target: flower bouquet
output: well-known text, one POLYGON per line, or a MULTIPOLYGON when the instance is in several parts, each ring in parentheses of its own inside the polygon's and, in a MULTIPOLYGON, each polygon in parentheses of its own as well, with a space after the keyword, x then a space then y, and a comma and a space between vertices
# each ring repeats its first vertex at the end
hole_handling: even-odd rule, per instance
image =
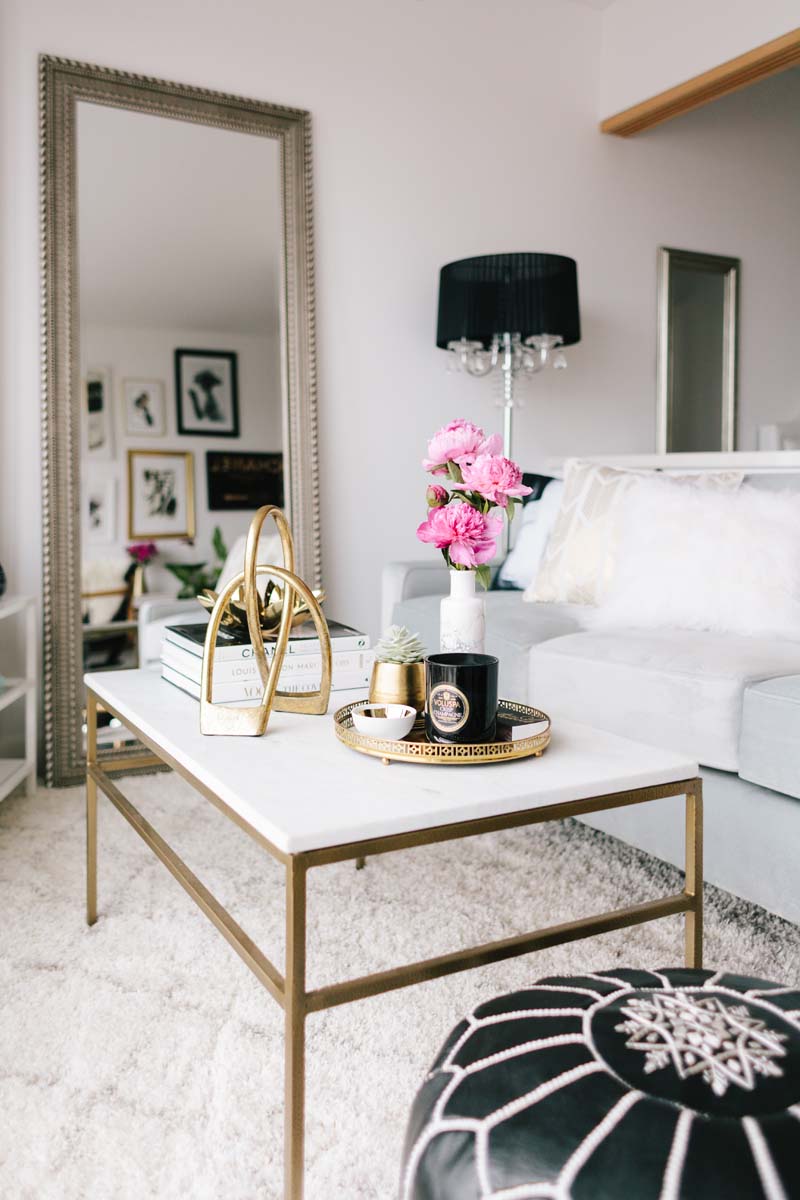
POLYGON ((158 553, 155 543, 153 541, 144 543, 136 543, 131 545, 126 548, 129 555, 133 560, 135 564, 143 567, 147 565, 158 553))
POLYGON ((446 478, 450 488, 434 482, 427 489, 428 517, 417 528, 417 538, 440 549, 451 572, 451 595, 442 602, 441 621, 441 650, 483 652, 485 621, 483 600, 475 595, 475 581, 488 588, 491 578, 490 562, 497 552, 497 542, 503 527, 503 513, 511 522, 517 504, 532 490, 523 483, 520 466, 501 454, 502 442, 499 435, 486 436, 483 429, 464 419, 456 419, 441 429, 429 441, 427 456, 421 465, 432 475, 446 478))
POLYGON ((143 542, 127 546, 126 550, 132 561, 125 574, 124 579, 130 586, 130 593, 128 603, 128 619, 132 619, 135 615, 135 611, 140 599, 147 590, 145 576, 145 568, 159 552, 154 542, 143 542))

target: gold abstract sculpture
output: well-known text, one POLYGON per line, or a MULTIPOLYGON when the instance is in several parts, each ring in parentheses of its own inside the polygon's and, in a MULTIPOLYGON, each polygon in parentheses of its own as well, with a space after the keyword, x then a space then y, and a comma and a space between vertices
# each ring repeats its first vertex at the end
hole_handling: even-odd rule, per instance
MULTIPOLYGON (((259 596, 259 620, 263 639, 277 638, 284 604, 284 589, 276 584, 271 577, 267 582, 263 599, 259 596)), ((231 596, 221 617, 221 626, 227 628, 247 628, 246 607, 242 587, 237 587, 231 596)), ((310 616, 310 611, 304 599, 295 594, 292 610, 292 626, 305 622, 310 616)), ((211 589, 205 589, 196 597, 200 604, 211 612, 214 608, 218 599, 218 593, 211 589)), ((314 589, 313 594, 320 605, 324 603, 327 594, 321 589, 314 589)))
POLYGON ((331 683, 331 642, 326 620, 322 613, 318 596, 294 572, 294 546, 290 529, 282 510, 269 504, 259 509, 251 522, 246 545, 244 571, 232 579, 214 601, 205 641, 201 682, 200 717, 201 733, 210 735, 259 736, 265 734, 271 710, 322 715, 327 712, 331 683), (264 690, 260 705, 249 708, 212 704, 213 669, 217 638, 221 626, 231 612, 230 601, 242 589, 244 615, 264 690), (318 691, 295 693, 280 692, 277 686, 292 627, 297 617, 300 602, 304 617, 307 610, 313 620, 319 640, 322 663, 321 683, 318 691), (274 652, 269 660, 265 649, 261 619, 263 606, 257 587, 257 575, 266 575, 279 579, 283 586, 274 652), (269 516, 274 521, 281 539, 283 566, 257 563, 259 539, 264 522, 269 516))

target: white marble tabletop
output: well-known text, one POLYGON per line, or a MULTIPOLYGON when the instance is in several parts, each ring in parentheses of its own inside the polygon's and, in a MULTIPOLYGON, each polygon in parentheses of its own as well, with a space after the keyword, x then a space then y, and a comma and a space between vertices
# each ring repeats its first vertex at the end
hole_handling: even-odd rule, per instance
MULTIPOLYGON (((351 750, 337 740, 331 716, 308 716, 272 712, 266 735, 260 738, 204 736, 199 731, 199 703, 161 678, 157 668, 86 674, 85 684, 196 777, 279 850, 292 853, 361 840, 697 777, 698 764, 684 755, 648 746, 578 724, 555 721, 551 744, 542 757, 481 766, 386 764, 351 750)), ((331 711, 360 697, 358 693, 332 693, 331 711)))

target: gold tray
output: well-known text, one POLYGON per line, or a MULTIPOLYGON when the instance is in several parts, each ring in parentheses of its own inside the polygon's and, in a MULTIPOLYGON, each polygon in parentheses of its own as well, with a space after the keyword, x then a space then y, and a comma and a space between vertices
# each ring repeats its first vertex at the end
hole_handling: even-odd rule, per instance
POLYGON ((423 725, 419 720, 403 740, 382 739, 359 733, 353 726, 352 711, 366 704, 363 699, 340 708, 334 715, 336 735, 341 742, 360 753, 379 758, 386 764, 392 761, 432 764, 471 765, 504 762, 531 756, 540 757, 550 742, 551 729, 549 716, 537 709, 521 703, 500 700, 498 706, 498 739, 488 743, 441 744, 428 742, 423 725), (504 718, 510 718, 517 722, 547 722, 546 728, 532 736, 513 741, 503 740, 504 718))

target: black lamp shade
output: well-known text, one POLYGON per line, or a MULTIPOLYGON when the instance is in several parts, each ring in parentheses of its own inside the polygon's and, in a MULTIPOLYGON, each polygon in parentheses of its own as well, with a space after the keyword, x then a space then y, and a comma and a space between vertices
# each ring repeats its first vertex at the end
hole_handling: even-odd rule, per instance
POLYGON ((494 336, 505 333, 520 334, 523 340, 529 336, 545 334, 560 335, 565 346, 580 341, 580 328, 576 261, 566 256, 541 253, 510 253, 472 257, 447 264, 441 269, 439 296, 437 344, 441 349, 462 338, 488 345, 494 336))

